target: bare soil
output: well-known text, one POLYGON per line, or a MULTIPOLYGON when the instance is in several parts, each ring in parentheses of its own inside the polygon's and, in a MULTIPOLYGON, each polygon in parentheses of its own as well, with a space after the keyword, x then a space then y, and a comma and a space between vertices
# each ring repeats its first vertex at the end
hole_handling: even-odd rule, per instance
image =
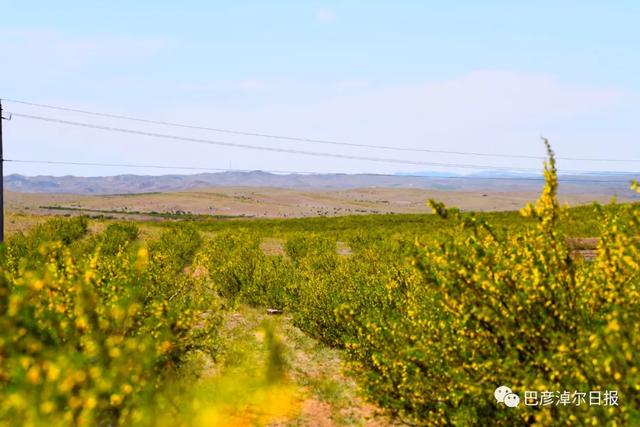
MULTIPOLYGON (((79 214, 104 215, 134 219, 148 219, 151 214, 188 213, 202 215, 239 216, 261 218, 280 218, 387 213, 426 213, 431 211, 426 202, 431 198, 465 210, 486 211, 519 209, 529 201, 537 199, 538 193, 533 191, 457 191, 409 189, 371 188, 344 190, 299 190, 272 188, 222 187, 177 192, 125 195, 89 196, 6 192, 6 208, 12 212, 47 214, 79 214)), ((560 202, 572 205, 589 203, 594 201, 608 202, 611 194, 560 194, 560 202)))

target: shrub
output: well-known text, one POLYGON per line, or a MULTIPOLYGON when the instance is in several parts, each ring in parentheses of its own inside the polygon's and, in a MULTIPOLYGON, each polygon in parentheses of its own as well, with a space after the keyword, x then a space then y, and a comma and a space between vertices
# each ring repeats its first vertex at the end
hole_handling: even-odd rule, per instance
MULTIPOLYGON (((109 425, 153 424, 158 392, 190 353, 197 351, 214 351, 219 314, 211 309, 213 300, 197 279, 184 273, 173 264, 159 262, 160 255, 175 255, 184 262, 191 255, 194 238, 185 243, 165 237, 151 255, 143 245, 136 251, 123 250, 136 231, 130 226, 113 226, 95 241, 107 244, 97 244, 92 252, 75 255, 68 245, 72 240, 58 237, 79 237, 86 229, 86 223, 71 220, 69 224, 57 221, 31 232, 26 241, 20 237, 17 244, 24 248, 34 248, 27 263, 22 259, 0 267, 0 401, 0 425, 109 425), (102 252, 103 247, 119 250, 102 252)), ((13 243, 9 242, 6 250, 14 258, 13 243)))
POLYGON ((536 221, 522 232, 498 232, 482 218, 444 209, 443 205, 432 202, 435 212, 458 224, 459 230, 441 242, 419 243, 410 261, 421 274, 416 278, 409 270, 387 284, 388 296, 385 304, 376 312, 369 309, 361 313, 349 303, 335 312, 358 333, 346 343, 351 368, 369 399, 409 423, 436 425, 563 425, 613 423, 628 425, 640 423, 638 386, 640 382, 637 323, 640 318, 640 245, 637 237, 640 230, 640 211, 637 207, 603 210, 602 233, 596 261, 588 264, 571 256, 559 224, 563 216, 556 199, 557 178, 552 151, 545 171, 546 185, 538 202, 523 209, 522 214, 536 221), (523 398, 522 391, 564 391, 617 390, 621 406, 566 407, 558 406, 522 407, 512 410, 496 403, 492 392, 499 385, 508 385, 523 398))

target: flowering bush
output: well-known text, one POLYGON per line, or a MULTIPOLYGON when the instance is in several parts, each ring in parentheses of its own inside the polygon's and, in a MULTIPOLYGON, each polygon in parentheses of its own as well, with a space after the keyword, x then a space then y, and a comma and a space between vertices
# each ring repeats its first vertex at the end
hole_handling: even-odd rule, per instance
POLYGON ((112 223, 100 234, 88 235, 86 218, 56 219, 12 238, 0 250, 0 424, 146 425, 158 423, 154 416, 164 388, 174 384, 186 361, 205 351, 215 358, 222 308, 245 304, 285 309, 299 328, 328 345, 344 349, 348 368, 369 400, 410 425, 640 425, 640 340, 636 325, 640 322, 640 208, 637 204, 563 210, 556 201, 557 179, 553 154, 549 151, 545 188, 536 204, 523 208, 520 219, 511 213, 465 214, 433 201, 431 205, 438 215, 327 219, 239 223, 215 224, 216 235, 205 243, 197 229, 208 224, 173 223, 156 241, 142 242, 135 223, 112 223), (618 405, 524 405, 526 391, 617 391, 618 405), (566 238, 593 234, 594 217, 599 224, 598 252, 593 263, 575 256, 566 238), (493 399, 493 390, 505 384, 521 397, 520 408, 509 408, 493 399), (269 229, 285 240, 283 252, 265 253, 260 243, 269 229), (349 250, 338 253, 335 241, 349 242, 349 250))
POLYGON ((359 312, 348 304, 337 311, 338 318, 357 327, 357 334, 345 341, 352 369, 370 399, 410 423, 434 425, 598 425, 604 423, 630 425, 640 423, 640 383, 637 323, 640 318, 639 294, 640 288, 640 211, 637 206, 596 210, 602 215, 602 232, 595 262, 586 262, 572 257, 558 226, 564 214, 556 200, 557 178, 552 152, 545 171, 546 185, 538 202, 523 209, 522 214, 535 220, 535 224, 522 232, 512 233, 498 231, 476 215, 463 215, 432 201, 432 206, 439 215, 459 224, 459 230, 442 242, 418 243, 410 262, 421 274, 404 273, 388 282, 386 302, 375 311, 359 312), (511 409, 495 402, 492 391, 500 385, 509 385, 516 393, 528 390, 574 391, 615 390, 619 396, 619 406, 529 406, 511 409))
POLYGON ((229 306, 235 307, 240 301, 254 305, 270 306, 282 308, 287 305, 288 297, 286 293, 286 284, 288 265, 281 257, 270 257, 264 254, 260 247, 260 238, 252 233, 241 231, 242 232, 222 233, 215 237, 198 256, 196 263, 202 270, 207 272, 218 293, 223 297, 229 306))
POLYGON ((211 308, 211 297, 198 287, 197 279, 182 273, 173 260, 186 261, 194 248, 180 246, 185 242, 171 239, 181 230, 167 232, 151 249, 136 241, 137 229, 130 224, 110 226, 102 235, 82 241, 78 240, 86 233, 86 219, 53 220, 26 236, 19 236, 4 247, 0 272, 0 401, 0 425, 124 425, 153 423, 153 408, 158 392, 184 357, 191 351, 213 349, 218 318, 214 312, 203 318, 202 313, 211 308))
MULTIPOLYGON (((287 235, 285 254, 268 256, 260 250, 261 235, 248 231, 222 233, 205 249, 200 258, 221 294, 235 301, 288 308, 297 326, 328 345, 345 349, 349 371, 356 377, 367 399, 411 425, 598 425, 604 423, 624 425, 639 423, 639 339, 635 326, 640 318, 640 239, 640 206, 632 205, 581 208, 570 211, 561 208, 556 200, 557 178, 552 151, 545 169, 546 184, 538 202, 521 210, 521 221, 510 214, 471 215, 430 202, 443 225, 434 235, 425 236, 415 226, 408 229, 420 238, 412 242, 408 234, 369 229, 348 233, 352 253, 340 255, 336 251, 336 235, 295 231, 287 235), (525 391, 567 393, 611 390, 617 392, 618 405, 525 405, 525 391), (593 216, 601 228, 596 259, 592 262, 577 257, 567 243, 567 238, 592 233, 593 216), (495 401, 492 391, 505 384, 521 395, 522 404, 515 410, 495 401)), ((424 220, 424 224, 437 224, 437 220, 424 220)))

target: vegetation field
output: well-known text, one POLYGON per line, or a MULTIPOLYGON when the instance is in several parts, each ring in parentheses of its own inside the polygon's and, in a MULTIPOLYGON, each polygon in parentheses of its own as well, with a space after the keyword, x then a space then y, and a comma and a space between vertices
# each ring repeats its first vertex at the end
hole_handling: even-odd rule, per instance
POLYGON ((136 223, 78 216, 44 220, 25 215, 11 215, 15 228, 0 254, 0 425, 160 425, 496 425, 640 425, 640 239, 640 206, 631 204, 562 208, 557 201, 555 168, 552 156, 546 171, 547 182, 538 201, 519 212, 464 213, 432 201, 433 214, 399 214, 290 219, 230 219, 199 216, 136 223), (525 404, 525 391, 566 393, 615 390, 617 399, 596 404, 525 404), (521 405, 512 408, 495 401, 494 389, 506 385, 521 397, 521 405), (593 250, 593 261, 580 255, 581 250, 593 250), (282 314, 267 315, 268 308, 282 314))
MULTIPOLYGON (((6 205, 14 212, 20 211, 45 215, 52 214, 101 215, 130 220, 140 220, 170 218, 186 219, 198 216, 269 218, 333 217, 346 215, 397 214, 424 214, 432 212, 424 201, 434 199, 467 211, 494 211, 517 210, 527 202, 536 198, 541 181, 488 181, 491 186, 478 188, 470 187, 434 189, 424 188, 393 188, 367 187, 367 181, 362 188, 344 189, 328 189, 321 187, 294 189, 259 187, 216 187, 194 188, 190 190, 123 194, 94 195, 6 192, 6 205)), ((560 201, 574 206, 596 201, 607 203, 614 194, 622 201, 631 202, 640 200, 637 194, 631 191, 624 183, 612 188, 587 182, 578 185, 568 178, 558 196, 560 201)))

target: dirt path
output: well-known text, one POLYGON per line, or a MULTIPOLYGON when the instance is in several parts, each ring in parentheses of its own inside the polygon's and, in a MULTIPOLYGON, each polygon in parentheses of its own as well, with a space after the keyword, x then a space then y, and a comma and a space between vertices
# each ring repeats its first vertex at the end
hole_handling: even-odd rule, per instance
POLYGON ((384 426, 393 425, 389 420, 377 414, 374 407, 365 403, 357 396, 355 382, 342 374, 340 352, 326 347, 307 336, 294 326, 287 316, 269 316, 261 311, 241 306, 235 313, 229 315, 223 328, 220 359, 213 363, 202 364, 201 378, 193 390, 194 401, 193 425, 212 426, 384 426))

